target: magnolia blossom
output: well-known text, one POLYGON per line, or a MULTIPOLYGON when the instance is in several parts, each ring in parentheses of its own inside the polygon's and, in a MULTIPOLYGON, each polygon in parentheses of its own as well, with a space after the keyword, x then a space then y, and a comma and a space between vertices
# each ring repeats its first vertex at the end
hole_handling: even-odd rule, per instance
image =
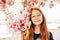
POLYGON ((5 9, 5 5, 4 2, 1 1, 0 4, 0 9, 5 9))
MULTIPOLYGON (((29 7, 25 7, 25 10, 19 10, 19 11, 15 11, 16 13, 12 12, 11 14, 9 11, 8 14, 6 13, 7 14, 6 20, 7 20, 8 24, 9 27, 12 28, 15 32, 18 32, 18 31, 24 31, 27 30, 27 28, 30 28, 31 22, 29 22, 29 17, 28 16, 29 16, 29 7), (20 11, 20 12, 19 12, 20 11), (14 13, 14 14, 13 13, 14 13)), ((6 0, 6 4, 10 5, 11 4, 11 0, 6 0)), ((22 6, 21 5, 19 7, 22 6)), ((16 6, 16 5, 15 5, 16 6)), ((7 10, 8 11, 8 10, 7 10)))
POLYGON ((27 5, 30 6, 34 6, 41 7, 39 6, 43 7, 45 5, 45 1, 37 0, 27 0, 27 5))
POLYGON ((27 0, 27 5, 30 6, 35 6, 33 5, 38 3, 38 0, 27 0))
POLYGON ((11 5, 9 6, 13 5, 14 0, 5 0, 6 2, 6 4, 11 5))
MULTIPOLYGON (((8 23, 9 23, 10 28, 13 28, 15 32, 22 31, 23 31, 27 30, 27 26, 29 26, 30 29, 30 25, 31 23, 32 22, 28 23, 29 21, 29 17, 27 20, 27 18, 29 14, 29 8, 26 7, 24 11, 21 10, 19 14, 15 15, 10 19, 9 19, 8 23)), ((11 17, 11 16, 10 15, 10 17, 11 17)))

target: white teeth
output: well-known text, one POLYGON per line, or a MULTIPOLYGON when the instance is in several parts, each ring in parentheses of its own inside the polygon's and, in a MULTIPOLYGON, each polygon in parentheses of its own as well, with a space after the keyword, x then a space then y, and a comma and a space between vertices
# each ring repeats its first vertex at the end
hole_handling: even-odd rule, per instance
POLYGON ((40 21, 36 21, 34 22, 38 22, 40 21))
POLYGON ((36 21, 34 22, 39 22, 40 20, 36 21))

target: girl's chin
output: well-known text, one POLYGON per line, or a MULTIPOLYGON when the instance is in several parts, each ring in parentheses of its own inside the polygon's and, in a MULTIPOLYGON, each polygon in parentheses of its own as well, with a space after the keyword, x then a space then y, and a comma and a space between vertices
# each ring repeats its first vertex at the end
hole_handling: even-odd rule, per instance
POLYGON ((40 25, 40 23, 38 24, 36 23, 35 25, 40 25))

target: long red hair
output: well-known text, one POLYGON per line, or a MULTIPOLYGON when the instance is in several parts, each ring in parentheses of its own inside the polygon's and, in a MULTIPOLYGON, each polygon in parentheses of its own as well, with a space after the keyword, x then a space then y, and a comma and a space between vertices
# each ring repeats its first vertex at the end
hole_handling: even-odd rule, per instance
MULTIPOLYGON (((50 37, 49 33, 46 23, 46 21, 42 11, 38 8, 34 7, 36 8, 31 8, 30 11, 30 22, 31 20, 31 15, 33 10, 37 10, 41 13, 43 17, 43 22, 39 25, 41 25, 40 30, 40 40, 49 40, 49 35, 50 37)), ((26 40, 32 40, 32 39, 34 32, 34 25, 31 21, 31 26, 29 30, 28 31, 27 35, 26 40)))

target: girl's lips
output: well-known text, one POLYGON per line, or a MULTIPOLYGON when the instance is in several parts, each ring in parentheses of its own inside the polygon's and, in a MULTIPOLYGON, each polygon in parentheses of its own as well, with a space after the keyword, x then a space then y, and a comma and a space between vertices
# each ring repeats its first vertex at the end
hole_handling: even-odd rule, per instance
POLYGON ((39 22, 41 20, 38 20, 34 22, 39 22))

